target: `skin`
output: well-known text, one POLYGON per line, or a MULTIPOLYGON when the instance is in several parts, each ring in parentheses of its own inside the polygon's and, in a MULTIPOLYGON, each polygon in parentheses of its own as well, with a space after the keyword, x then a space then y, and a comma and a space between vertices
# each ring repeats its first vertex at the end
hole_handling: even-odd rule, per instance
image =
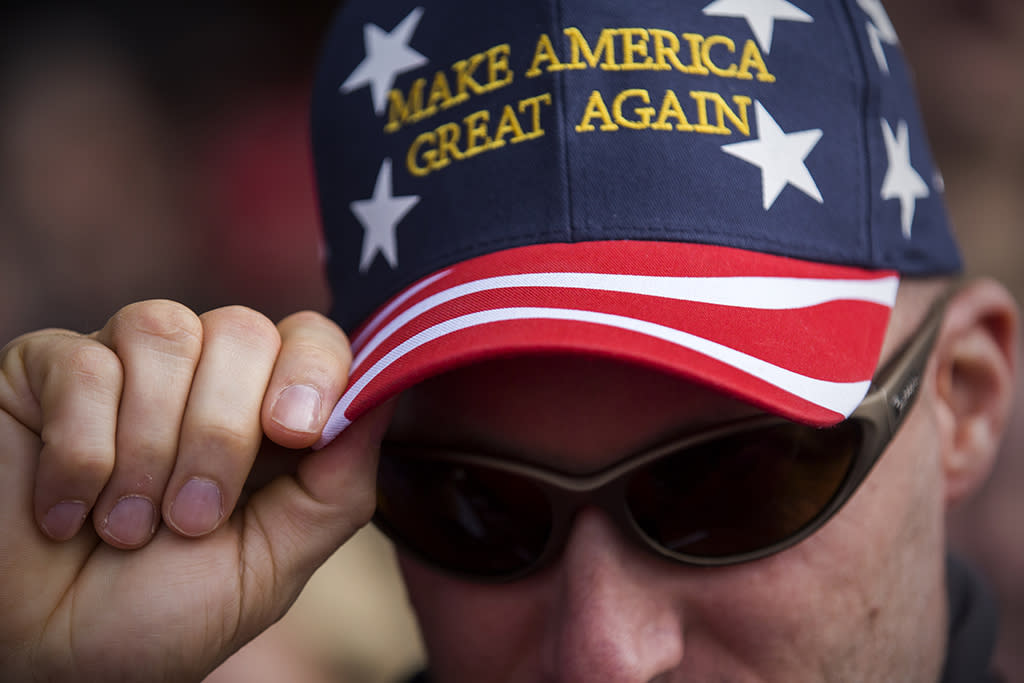
POLYGON ((280 618, 318 565, 370 518, 373 508, 376 447, 388 416, 370 416, 324 451, 287 453, 280 446, 299 450, 314 443, 343 387, 350 356, 346 339, 334 324, 314 312, 295 314, 276 326, 257 312, 235 306, 198 315, 175 303, 152 300, 125 308, 92 336, 48 329, 16 339, 0 353, 0 517, 4 520, 0 556, 0 678, 23 681, 199 681, 236 650, 280 618), (175 502, 179 490, 191 479, 218 485, 221 500, 198 497, 175 502), (293 386, 311 387, 316 397, 311 406, 297 402, 293 386), (126 498, 133 503, 120 517, 112 508, 126 498), (269 480, 268 471, 282 475, 258 489, 252 485, 269 480))
MULTIPOLYGON (((432 665, 440 681, 493 680, 493 671, 508 672, 507 681, 766 681, 935 680, 943 642, 945 615, 942 592, 942 547, 939 525, 927 522, 940 517, 938 468, 924 454, 938 449, 923 417, 906 430, 871 479, 839 517, 809 541, 769 559, 731 568, 701 569, 673 565, 627 543, 600 511, 582 512, 560 563, 542 574, 505 586, 481 586, 448 577, 403 555, 401 566, 424 633, 432 665), (907 449, 911 439, 923 440, 922 449, 907 449), (925 628, 910 628, 917 619, 925 628)), ((741 404, 656 373, 601 360, 565 358, 512 359, 478 366, 422 386, 400 412, 402 432, 422 439, 441 431, 472 443, 501 444, 501 450, 566 471, 595 471, 652 442, 651 436, 748 411, 741 404), (537 424, 537 414, 556 414, 561 419, 524 431, 522 424, 537 424), (504 386, 499 398, 465 390, 504 386), (557 411, 567 403, 574 411, 557 411)))
MULTIPOLYGON (((91 336, 51 330, 20 337, 0 352, 0 507, 5 533, 0 538, 0 671, 9 680, 198 681, 283 614, 313 571, 371 515, 377 444, 392 417, 389 405, 364 416, 326 450, 308 453, 344 385, 350 355, 343 333, 319 314, 296 314, 276 325, 249 309, 226 308, 198 316, 178 305, 158 300, 129 306, 91 336), (178 496, 187 482, 197 480, 220 494, 178 496), (314 401, 300 402, 296 386, 311 388, 314 401), (128 498, 130 514, 115 513, 115 504, 128 498)), ((563 558, 545 574, 500 588, 455 581, 403 558, 402 564, 440 680, 704 680, 931 680, 940 664, 944 629, 941 516, 945 503, 971 489, 988 466, 1009 398, 1010 346, 1015 338, 1013 303, 1002 288, 984 283, 962 293, 951 308, 914 418, 862 491, 824 532, 788 552, 748 566, 702 571, 681 568, 632 549, 598 513, 581 513, 563 558)), ((591 470, 670 430, 749 408, 639 368, 598 361, 525 359, 483 366, 438 380, 409 395, 395 423, 395 430, 461 430, 490 445, 516 446, 566 470, 591 470), (492 381, 508 382, 496 402, 492 381), (519 429, 525 417, 538 418, 529 431, 519 429), (432 402, 457 399, 459 410, 432 402), (466 401, 486 389, 488 401, 466 401)), ((899 310, 893 326, 897 336, 904 320, 899 310)))
MULTIPOLYGON (((910 682, 938 680, 946 638, 943 517, 948 493, 946 466, 957 429, 939 389, 949 380, 940 363, 932 362, 922 400, 865 484, 830 523, 807 541, 768 559, 728 568, 698 569, 672 564, 627 542, 599 510, 582 511, 560 562, 535 576, 507 585, 479 585, 446 575, 402 553, 401 567, 424 634, 433 673, 437 681, 646 681, 701 682, 901 680, 910 682)), ((508 453, 567 472, 595 471, 672 434, 752 412, 748 407, 702 388, 647 370, 602 359, 538 357, 498 360, 466 368, 418 385, 401 400, 391 431, 401 437, 474 444, 487 451, 508 453)), ((885 354, 910 331, 934 289, 902 296, 885 354)), ((954 338, 947 327, 944 344, 954 338)))

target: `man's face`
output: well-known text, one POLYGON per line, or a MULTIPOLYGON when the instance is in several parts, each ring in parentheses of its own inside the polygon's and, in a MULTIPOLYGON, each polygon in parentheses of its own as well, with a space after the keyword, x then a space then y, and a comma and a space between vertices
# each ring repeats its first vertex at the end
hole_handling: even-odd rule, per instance
MULTIPOLYGON (((432 673, 436 681, 684 681, 693 683, 764 681, 936 681, 944 655, 945 615, 942 484, 937 437, 927 403, 922 401, 860 490, 826 526, 804 542, 769 558, 724 568, 693 568, 667 561, 633 544, 599 511, 585 508, 577 517, 567 546, 556 564, 517 582, 495 585, 472 583, 438 571, 401 552, 400 562, 428 650, 432 673)), ((640 367, 599 359, 538 356, 485 362, 423 383, 402 397, 391 434, 428 441, 477 444, 485 452, 521 453, 523 459, 570 473, 593 472, 668 437, 757 412, 753 408, 703 388, 640 367)))

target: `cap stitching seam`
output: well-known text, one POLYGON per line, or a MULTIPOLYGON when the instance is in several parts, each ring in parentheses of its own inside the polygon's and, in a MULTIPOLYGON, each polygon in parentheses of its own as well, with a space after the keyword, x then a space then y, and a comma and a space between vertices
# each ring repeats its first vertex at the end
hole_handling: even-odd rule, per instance
POLYGON ((853 79, 859 79, 862 84, 860 100, 860 133, 863 145, 863 155, 857 155, 857 162, 860 166, 860 171, 855 179, 857 196, 865 197, 863 209, 862 224, 865 228, 863 235, 866 241, 865 248, 869 262, 875 263, 879 255, 876 251, 874 235, 874 208, 875 204, 873 192, 872 139, 869 129, 872 100, 876 97, 875 92, 877 85, 871 78, 867 60, 857 33, 858 29, 855 11, 850 3, 844 3, 845 22, 840 21, 837 9, 830 7, 837 25, 844 25, 849 28, 846 48, 851 57, 848 61, 850 72, 853 79), (854 68, 854 64, 859 65, 859 70, 854 68))
MULTIPOLYGON (((571 180, 572 175, 569 148, 569 129, 566 124, 567 113, 566 108, 567 99, 565 78, 559 74, 553 74, 554 86, 558 91, 559 95, 555 113, 558 130, 561 140, 561 150, 562 180, 565 185, 565 204, 563 208, 566 225, 566 238, 572 242, 576 242, 575 228, 574 195, 571 180)), ((564 23, 564 9, 561 0, 554 0, 553 4, 555 25, 552 32, 557 32, 564 23)))

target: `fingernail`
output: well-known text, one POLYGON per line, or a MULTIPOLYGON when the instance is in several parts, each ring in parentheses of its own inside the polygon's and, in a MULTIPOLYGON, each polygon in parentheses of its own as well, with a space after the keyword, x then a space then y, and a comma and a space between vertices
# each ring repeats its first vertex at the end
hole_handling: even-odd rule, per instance
POLYGON ((42 525, 46 533, 55 540, 62 541, 72 538, 82 526, 88 512, 86 505, 80 501, 62 501, 53 506, 45 515, 42 521, 42 525))
POLYGON ((103 525, 105 533, 111 538, 127 546, 138 546, 148 540, 155 530, 156 511, 152 502, 145 497, 132 495, 121 498, 108 515, 103 525))
POLYGON ((170 522, 175 529, 186 536, 201 536, 213 530, 222 517, 222 500, 219 487, 213 481, 194 478, 186 482, 177 495, 170 509, 170 522))
POLYGON ((314 433, 319 422, 321 407, 321 399, 320 394, 314 387, 299 384, 287 387, 279 393, 271 414, 273 420, 287 429, 297 432, 308 433, 314 433))

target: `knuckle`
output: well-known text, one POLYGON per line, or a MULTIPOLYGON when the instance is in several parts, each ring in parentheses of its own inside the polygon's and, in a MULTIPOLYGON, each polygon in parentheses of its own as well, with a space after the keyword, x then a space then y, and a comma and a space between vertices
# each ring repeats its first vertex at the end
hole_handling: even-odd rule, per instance
POLYGON ((305 310, 290 314, 281 322, 288 321, 292 321, 301 324, 323 324, 326 320, 325 316, 317 312, 309 310, 305 310))
POLYGON ((114 460, 108 451, 96 449, 83 449, 71 452, 73 459, 71 464, 80 479, 91 482, 105 482, 113 471, 114 460))
POLYGON ((334 382, 348 365, 350 361, 348 357, 341 355, 338 351, 310 342, 293 342, 287 345, 287 352, 289 356, 299 361, 298 366, 294 367, 290 377, 286 378, 289 384, 299 380, 309 380, 318 385, 326 385, 334 382))
POLYGON ((113 319, 113 337, 115 345, 120 347, 127 343, 141 343, 172 355, 193 359, 197 358, 201 349, 203 328, 199 317, 184 305, 169 300, 154 300, 131 305, 121 310, 113 319))
POLYGON ((349 514, 353 522, 360 527, 364 526, 370 523, 376 510, 377 502, 376 492, 374 488, 370 487, 360 487, 350 493, 347 503, 349 506, 349 514))
POLYGON ((120 360, 109 348, 91 340, 80 340, 66 346, 62 355, 51 367, 42 392, 43 413, 40 434, 45 455, 41 454, 42 461, 53 461, 55 471, 89 486, 105 481, 112 471, 116 407, 119 401, 123 374, 120 360))
POLYGON ((201 319, 205 330, 209 333, 227 336, 260 348, 276 348, 280 343, 280 337, 276 326, 264 315, 250 308, 243 306, 228 306, 204 314, 201 319))
POLYGON ((119 395, 122 381, 123 368, 119 359, 110 349, 98 343, 88 341, 83 343, 73 343, 67 351, 60 365, 72 381, 81 388, 98 395, 119 395))
POLYGON ((247 429, 237 426, 225 424, 209 424, 196 428, 190 440, 192 448, 199 454, 235 454, 241 456, 247 456, 254 453, 260 441, 260 434, 258 429, 247 429))
MULTIPOLYGON (((118 447, 119 459, 119 468, 129 469, 143 473, 150 473, 169 471, 173 464, 175 450, 177 446, 177 434, 175 429, 158 429, 153 431, 147 430, 135 430, 130 439, 123 439, 119 437, 118 447), (130 465, 124 461, 126 455, 130 460, 130 465)), ((151 483, 152 476, 142 475, 137 483, 151 483)))
POLYGON ((43 430, 42 439, 44 451, 40 455, 55 470, 61 473, 62 478, 77 481, 79 485, 91 488, 101 485, 108 480, 113 470, 114 464, 113 454, 100 443, 88 438, 82 438, 56 426, 49 426, 43 430))
POLYGON ((342 353, 349 353, 349 342, 343 330, 335 323, 323 315, 313 311, 302 311, 291 315, 281 321, 278 327, 282 330, 282 336, 292 339, 307 340, 314 340, 320 345, 337 349, 342 353))
POLYGON ((291 314, 282 320, 280 326, 317 329, 335 327, 334 323, 323 315, 314 311, 306 310, 291 314))

